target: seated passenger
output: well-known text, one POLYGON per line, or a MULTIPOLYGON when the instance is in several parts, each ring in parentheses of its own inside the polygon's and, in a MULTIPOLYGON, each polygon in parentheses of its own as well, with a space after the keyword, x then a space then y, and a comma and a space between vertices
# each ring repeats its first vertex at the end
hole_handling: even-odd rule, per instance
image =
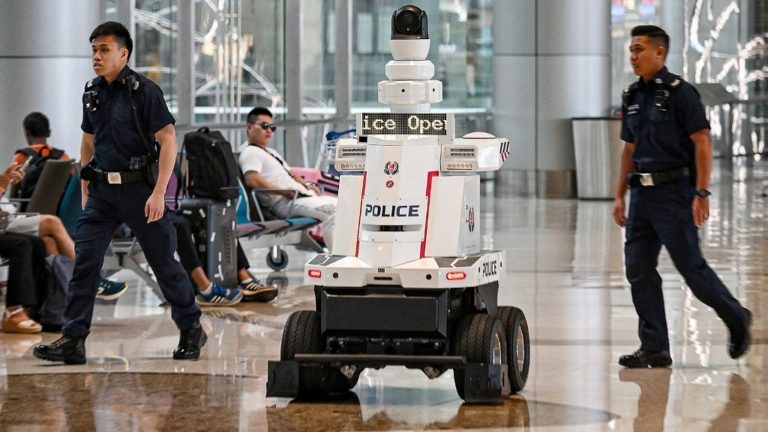
POLYGON ((298 217, 310 217, 322 221, 325 244, 331 249, 337 197, 320 196, 320 190, 316 185, 306 182, 300 177, 292 173, 290 167, 278 152, 269 147, 276 127, 272 122, 273 116, 267 108, 257 107, 248 113, 246 128, 248 141, 239 148, 239 164, 247 186, 253 189, 277 189, 298 191, 298 198, 293 203, 294 192, 258 193, 259 204, 266 206, 277 216, 283 218, 298 217))
POLYGON ((28 147, 16 150, 13 161, 21 168, 23 176, 17 187, 12 190, 11 196, 15 198, 29 198, 40 176, 44 163, 43 158, 50 158, 58 160, 69 160, 67 153, 48 144, 47 139, 50 135, 50 128, 48 118, 40 112, 32 112, 23 119, 23 127, 28 147))
POLYGON ((277 295, 277 288, 264 286, 259 279, 252 275, 249 270, 249 263, 238 240, 237 243, 237 261, 239 289, 229 289, 212 282, 207 276, 197 252, 192 233, 192 224, 182 213, 170 213, 171 220, 177 231, 177 251, 182 265, 189 274, 192 281, 198 290, 196 301, 199 306, 224 306, 238 304, 241 300, 267 302, 273 300, 277 295))
MULTIPOLYGON (((44 243, 47 255, 62 255, 72 260, 76 259, 74 242, 59 218, 54 215, 43 215, 35 213, 15 213, 15 207, 8 204, 2 208, 10 214, 7 232, 14 233, 39 236, 44 243)), ((102 278, 99 283, 97 298, 104 300, 113 300, 123 294, 127 288, 127 283, 102 278)), ((0 195, 1 197, 9 186, 20 183, 24 173, 18 170, 19 164, 14 162, 0 176, 0 195)))
POLYGON ((30 317, 28 310, 33 309, 38 305, 38 297, 45 294, 48 281, 48 275, 46 271, 39 271, 45 268, 46 262, 45 246, 40 238, 34 236, 7 232, 0 229, 0 256, 8 258, 8 277, 7 284, 6 305, 2 321, 2 332, 7 333, 38 333, 42 331, 42 325, 30 317))

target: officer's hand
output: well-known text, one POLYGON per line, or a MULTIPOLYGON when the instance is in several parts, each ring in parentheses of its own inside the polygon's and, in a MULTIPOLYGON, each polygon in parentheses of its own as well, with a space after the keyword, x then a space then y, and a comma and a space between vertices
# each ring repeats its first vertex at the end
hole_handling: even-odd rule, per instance
POLYGON ((625 208, 625 203, 624 199, 617 198, 614 202, 613 215, 616 224, 621 227, 625 227, 626 223, 625 208))
POLYGON ((163 216, 165 208, 165 203, 164 196, 156 193, 152 193, 146 203, 144 211, 147 218, 147 223, 151 223, 161 219, 163 216))
POLYGON ((708 220, 709 216, 709 198, 696 196, 693 201, 692 208, 694 223, 697 227, 702 225, 708 220))

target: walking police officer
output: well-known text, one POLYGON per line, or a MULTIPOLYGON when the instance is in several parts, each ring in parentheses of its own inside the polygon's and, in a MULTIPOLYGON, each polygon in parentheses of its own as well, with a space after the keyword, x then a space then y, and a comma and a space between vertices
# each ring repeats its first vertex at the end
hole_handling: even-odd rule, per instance
POLYGON ((664 306, 661 277, 656 269, 661 246, 667 249, 675 265, 696 297, 715 310, 730 331, 729 354, 734 359, 744 355, 751 342, 751 313, 736 300, 703 258, 699 245, 698 228, 709 218, 709 178, 711 169, 712 147, 708 123, 699 95, 693 86, 669 72, 664 65, 669 46, 669 37, 660 27, 646 25, 635 27, 631 33, 630 58, 634 72, 641 77, 624 92, 621 137, 625 144, 621 162, 621 175, 616 192, 613 216, 619 226, 626 227, 625 260, 627 278, 630 283, 633 302, 639 318, 639 337, 642 345, 636 352, 620 357, 619 364, 628 368, 651 367, 665 367, 672 364, 664 306), (625 195, 628 187, 632 190, 629 212, 625 218, 625 195))
POLYGON ((76 262, 68 293, 62 337, 50 344, 36 346, 33 353, 38 358, 70 364, 86 363, 84 342, 90 331, 98 280, 106 250, 117 227, 124 222, 130 227, 141 245, 144 253, 172 310, 172 317, 181 332, 179 344, 173 354, 173 359, 197 359, 207 338, 199 323, 200 312, 194 300, 195 292, 184 269, 174 258, 176 242, 175 231, 166 213, 164 197, 176 156, 174 119, 167 109, 161 89, 153 82, 131 70, 127 65, 133 46, 129 32, 123 25, 115 22, 104 22, 90 34, 93 68, 98 76, 87 83, 83 100, 84 111, 82 124, 81 161, 85 165, 81 172, 84 211, 78 222, 76 238, 76 262))

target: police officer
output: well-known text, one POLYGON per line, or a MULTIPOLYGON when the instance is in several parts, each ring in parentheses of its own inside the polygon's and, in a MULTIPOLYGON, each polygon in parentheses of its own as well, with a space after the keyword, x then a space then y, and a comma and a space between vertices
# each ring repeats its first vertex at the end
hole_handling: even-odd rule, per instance
POLYGON ((50 344, 36 346, 33 352, 37 358, 71 364, 86 363, 84 340, 89 334, 100 271, 106 250, 117 227, 122 223, 127 224, 136 236, 166 298, 171 307, 173 319, 181 332, 179 344, 173 354, 173 359, 197 359, 207 338, 199 323, 200 311, 195 303, 194 290, 185 271, 173 256, 176 244, 175 231, 166 213, 164 198, 176 155, 174 119, 167 109, 162 92, 156 84, 126 67, 133 45, 129 32, 121 23, 104 22, 90 34, 93 68, 98 76, 87 83, 83 100, 84 111, 82 123, 81 163, 89 162, 81 172, 84 211, 78 222, 76 241, 76 262, 68 293, 62 337, 50 344))
POLYGON ((712 154, 709 126, 699 95, 693 86, 669 72, 664 65, 669 46, 669 37, 660 27, 646 25, 636 27, 631 31, 630 59, 634 71, 640 78, 624 92, 621 137, 625 144, 621 162, 621 174, 616 191, 613 215, 617 225, 626 228, 625 256, 626 274, 631 286, 632 299, 639 318, 639 337, 642 345, 636 352, 620 357, 619 364, 628 368, 664 367, 672 365, 662 291, 662 279, 656 269, 661 246, 667 249, 675 265, 696 297, 715 310, 730 331, 729 354, 734 359, 744 355, 751 342, 751 313, 736 300, 703 258, 699 245, 698 228, 709 218, 709 182, 712 154), (629 213, 625 217, 625 195, 628 188, 632 190, 629 213))

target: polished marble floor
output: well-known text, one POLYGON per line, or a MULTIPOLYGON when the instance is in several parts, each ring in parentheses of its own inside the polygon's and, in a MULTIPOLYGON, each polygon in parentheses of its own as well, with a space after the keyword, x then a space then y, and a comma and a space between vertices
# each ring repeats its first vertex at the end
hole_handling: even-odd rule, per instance
POLYGON ((22 335, 0 334, 0 430, 85 430, 194 430, 293 431, 465 429, 476 430, 589 431, 768 431, 768 331, 764 311, 768 303, 768 162, 742 159, 718 164, 713 177, 712 220, 700 231, 706 258, 734 293, 754 312, 754 344, 747 356, 735 362, 726 353, 727 331, 714 313, 693 297, 665 255, 661 263, 674 363, 671 369, 623 370, 615 363, 620 354, 635 350, 637 320, 623 274, 622 233, 612 222, 610 201, 544 200, 504 197, 483 200, 483 247, 507 250, 509 267, 499 295, 499 303, 518 306, 526 313, 532 337, 532 365, 525 390, 498 406, 464 405, 455 392, 451 372, 430 382, 421 372, 399 368, 366 371, 348 399, 322 402, 304 402, 265 397, 267 360, 278 358, 283 324, 292 310, 313 308, 312 288, 302 284, 302 265, 311 255, 290 250, 291 263, 287 272, 270 274, 263 263, 264 250, 248 249, 257 273, 282 287, 280 297, 271 304, 250 304, 205 310, 203 324, 210 336, 200 362, 180 362, 169 359, 179 336, 155 293, 126 270, 118 274, 131 282, 129 291, 113 303, 98 303, 92 333, 87 342, 89 362, 82 366, 59 366, 33 359, 30 348, 36 343, 55 339, 56 334, 22 335))

